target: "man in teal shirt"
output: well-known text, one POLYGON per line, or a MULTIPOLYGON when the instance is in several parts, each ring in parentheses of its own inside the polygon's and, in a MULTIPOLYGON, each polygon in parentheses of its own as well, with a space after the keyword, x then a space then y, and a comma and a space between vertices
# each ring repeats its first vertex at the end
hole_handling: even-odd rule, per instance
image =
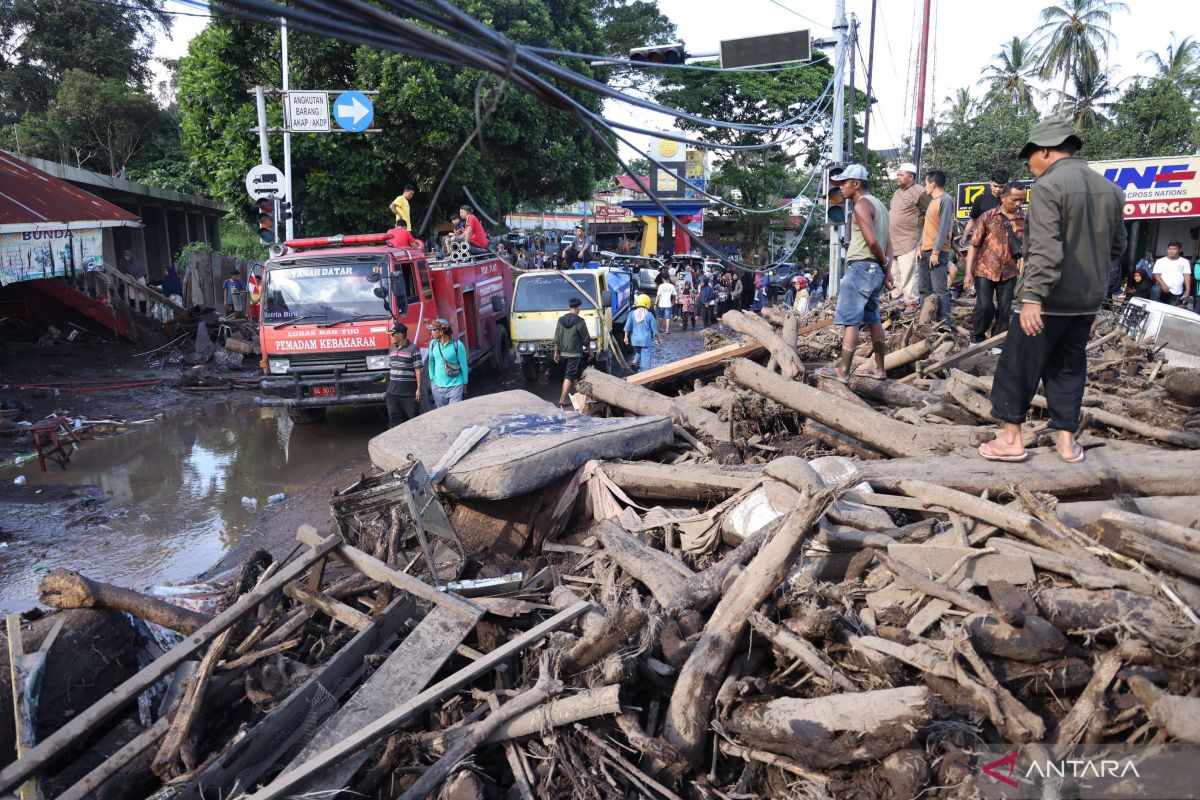
POLYGON ((435 407, 440 407, 461 401, 468 378, 467 352, 462 342, 452 337, 450 324, 447 320, 439 318, 427 326, 432 335, 428 352, 428 361, 431 386, 435 407))

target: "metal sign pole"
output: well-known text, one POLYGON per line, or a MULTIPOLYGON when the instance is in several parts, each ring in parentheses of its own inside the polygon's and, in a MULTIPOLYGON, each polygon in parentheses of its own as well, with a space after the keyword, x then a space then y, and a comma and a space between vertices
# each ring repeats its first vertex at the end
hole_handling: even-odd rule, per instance
MULTIPOLYGON (((294 227, 294 218, 296 211, 296 204, 292 189, 292 170, 290 132, 285 113, 283 140, 285 195, 287 201, 292 204, 292 212, 286 221, 286 239, 290 240, 295 238, 294 227)), ((281 19, 281 51, 282 73, 282 88, 285 106, 288 102, 289 81, 288 36, 288 29, 286 19, 281 19)))
POLYGON ((256 106, 257 114, 260 149, 260 163, 263 165, 269 165, 269 151, 267 134, 265 92, 263 87, 260 85, 255 87, 256 106))

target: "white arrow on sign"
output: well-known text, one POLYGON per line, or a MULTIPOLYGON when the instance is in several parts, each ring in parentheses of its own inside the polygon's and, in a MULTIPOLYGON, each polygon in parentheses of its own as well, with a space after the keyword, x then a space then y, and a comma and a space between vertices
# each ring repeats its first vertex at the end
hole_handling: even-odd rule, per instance
POLYGON ((369 109, 358 100, 357 97, 351 97, 350 103, 344 103, 336 105, 336 112, 337 116, 351 119, 354 125, 357 125, 364 116, 368 113, 369 109))

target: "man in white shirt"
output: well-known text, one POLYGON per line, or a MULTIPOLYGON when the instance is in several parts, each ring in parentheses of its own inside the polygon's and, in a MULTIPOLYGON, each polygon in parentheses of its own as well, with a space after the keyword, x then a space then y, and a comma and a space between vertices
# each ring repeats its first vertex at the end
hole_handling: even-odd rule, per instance
POLYGON ((670 323, 673 315, 673 308, 677 291, 673 283, 669 281, 665 281, 658 285, 656 293, 656 305, 659 319, 663 321, 664 325, 664 333, 669 334, 670 323))
POLYGON ((1160 258, 1155 262, 1152 273, 1155 280, 1161 291, 1161 302, 1180 306, 1192 293, 1192 279, 1189 261, 1182 257, 1182 242, 1175 241, 1168 244, 1167 256, 1160 258))

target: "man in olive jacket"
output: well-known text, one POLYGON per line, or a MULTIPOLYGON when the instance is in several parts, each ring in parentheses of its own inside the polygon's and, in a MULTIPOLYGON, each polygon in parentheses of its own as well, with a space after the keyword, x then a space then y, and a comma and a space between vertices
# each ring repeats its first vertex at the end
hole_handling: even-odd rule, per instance
POLYGON ((992 390, 992 415, 1003 422, 1000 436, 980 446, 979 453, 990 460, 1021 461, 1028 457, 1022 444, 1021 427, 1040 381, 1044 386, 1051 428, 1058 432, 1057 451, 1068 464, 1084 461, 1084 452, 1073 436, 1079 425, 1087 369, 1086 348, 1094 319, 1106 296, 1108 265, 1125 251, 1127 239, 1123 216, 1124 193, 1076 155, 1082 143, 1065 120, 1049 119, 1035 124, 1021 153, 1037 180, 1031 191, 1025 238, 1025 267, 1015 290, 1014 310, 1020 317, 1010 326, 997 367, 992 390))

